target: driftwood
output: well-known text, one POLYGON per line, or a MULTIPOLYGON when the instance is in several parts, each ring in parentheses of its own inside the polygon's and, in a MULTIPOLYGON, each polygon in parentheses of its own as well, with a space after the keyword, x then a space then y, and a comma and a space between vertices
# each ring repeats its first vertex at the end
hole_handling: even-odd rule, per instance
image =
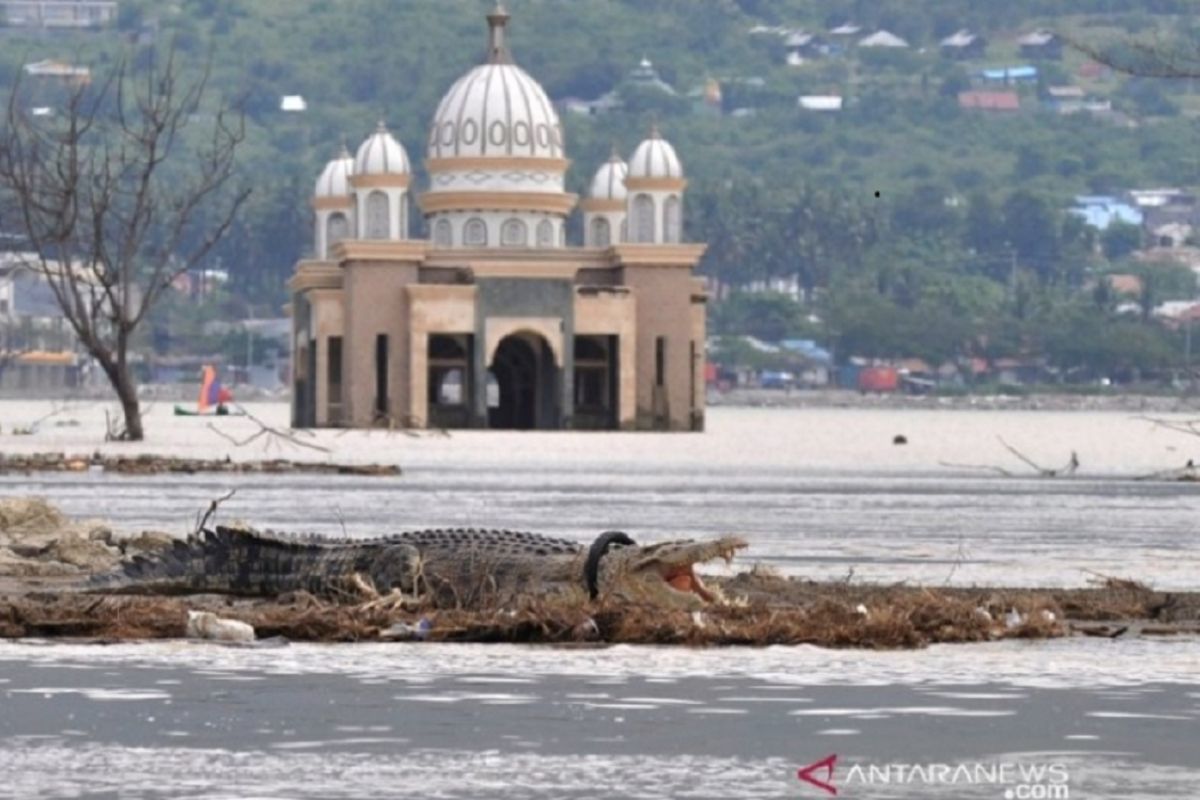
POLYGON ((201 516, 198 512, 196 525, 193 531, 193 535, 199 535, 207 525, 210 520, 216 513, 221 503, 232 498, 236 493, 237 489, 232 489, 224 495, 211 501, 208 508, 201 516))
MULTIPOLYGON (((1078 470, 1080 463, 1077 452, 1072 450, 1066 464, 1060 468, 1047 468, 1037 463, 999 436, 996 437, 1003 447, 1019 460, 1034 470, 1039 477, 1049 478, 1073 476, 1078 470)), ((939 465, 951 468, 986 470, 1007 477, 1013 477, 1014 473, 1007 469, 996 465, 987 465, 969 464, 940 461, 939 465)))
POLYGON ((242 447, 260 439, 264 439, 264 451, 269 451, 273 445, 281 447, 286 444, 309 449, 324 453, 330 453, 331 449, 309 442, 302 441, 298 435, 299 431, 283 430, 267 424, 240 405, 236 408, 246 418, 258 426, 258 430, 249 436, 240 440, 226 433, 211 422, 207 422, 207 427, 225 440, 238 447, 242 447))

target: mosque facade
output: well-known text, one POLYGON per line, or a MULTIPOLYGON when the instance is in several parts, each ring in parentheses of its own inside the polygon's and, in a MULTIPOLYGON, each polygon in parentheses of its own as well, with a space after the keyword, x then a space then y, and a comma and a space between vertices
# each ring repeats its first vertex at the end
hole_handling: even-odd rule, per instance
POLYGON ((293 326, 293 424, 298 427, 371 427, 626 430, 703 430, 706 290, 694 272, 705 246, 682 241, 685 176, 675 148, 654 128, 625 162, 616 152, 598 168, 583 200, 564 189, 568 163, 560 118, 541 86, 512 60, 505 39, 509 16, 500 5, 489 16, 488 58, 452 84, 435 111, 426 146, 427 188, 412 197, 412 168, 405 147, 381 124, 352 155, 345 150, 324 167, 314 191, 314 258, 299 262, 290 283, 293 326), (429 238, 409 237, 410 202, 416 202, 429 238), (577 208, 582 215, 583 242, 568 243, 567 219, 577 208))

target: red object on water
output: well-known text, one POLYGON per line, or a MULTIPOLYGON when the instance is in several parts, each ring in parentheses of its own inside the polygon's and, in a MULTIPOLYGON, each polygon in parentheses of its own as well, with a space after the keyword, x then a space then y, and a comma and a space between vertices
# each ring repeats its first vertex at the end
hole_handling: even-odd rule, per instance
POLYGON ((865 392, 891 392, 896 391, 899 385, 899 376, 897 370, 892 367, 865 367, 859 372, 858 388, 865 392))

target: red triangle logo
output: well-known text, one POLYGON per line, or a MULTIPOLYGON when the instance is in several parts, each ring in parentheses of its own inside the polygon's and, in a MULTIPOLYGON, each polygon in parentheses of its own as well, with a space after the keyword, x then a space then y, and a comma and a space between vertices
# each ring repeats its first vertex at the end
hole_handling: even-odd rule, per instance
POLYGON ((798 770, 796 775, 799 779, 825 791, 831 795, 838 795, 837 789, 832 783, 834 770, 837 759, 836 754, 832 754, 820 760, 798 770), (814 776, 814 773, 825 770, 824 780, 814 776))

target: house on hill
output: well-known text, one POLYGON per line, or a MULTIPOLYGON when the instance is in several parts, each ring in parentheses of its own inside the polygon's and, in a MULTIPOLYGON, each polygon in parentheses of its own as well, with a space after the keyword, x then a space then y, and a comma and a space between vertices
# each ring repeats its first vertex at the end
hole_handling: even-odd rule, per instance
POLYGON ((803 95, 798 98, 798 106, 803 110, 827 112, 835 112, 843 110, 844 98, 840 95, 803 95))
POLYGON ((110 0, 11 0, 0 3, 0 16, 5 24, 12 27, 39 28, 96 28, 115 22, 118 10, 118 3, 110 0))
POLYGON ((1143 222, 1143 214, 1137 207, 1114 196, 1106 195, 1080 195, 1075 197, 1069 212, 1082 218, 1087 225, 1099 230, 1105 230, 1114 222, 1140 226, 1143 222))
POLYGON ((1062 54, 1062 39, 1051 31, 1039 29, 1019 37, 1017 41, 1022 57, 1028 59, 1061 60, 1062 54))
POLYGON ((977 59, 985 56, 987 42, 984 36, 972 32, 966 29, 962 29, 942 40, 939 45, 939 49, 943 57, 959 60, 977 59))
POLYGON ((1020 110, 1020 100, 1018 94, 1014 91, 995 91, 974 90, 958 93, 958 106, 964 110, 975 110, 1005 112, 1015 112, 1020 110))
POLYGON ((978 74, 981 80, 986 83, 1007 85, 1036 83, 1040 74, 1036 67, 1028 65, 1017 65, 983 69, 978 74))
POLYGON ((40 61, 25 64, 22 68, 25 74, 31 77, 53 79, 63 81, 64 83, 81 84, 89 83, 91 79, 91 73, 89 68, 85 66, 77 66, 63 61, 52 59, 45 59, 40 61))
POLYGON ((908 42, 902 38, 886 30, 880 30, 861 39, 858 43, 860 47, 871 48, 883 47, 884 48, 907 48, 910 46, 908 42))

